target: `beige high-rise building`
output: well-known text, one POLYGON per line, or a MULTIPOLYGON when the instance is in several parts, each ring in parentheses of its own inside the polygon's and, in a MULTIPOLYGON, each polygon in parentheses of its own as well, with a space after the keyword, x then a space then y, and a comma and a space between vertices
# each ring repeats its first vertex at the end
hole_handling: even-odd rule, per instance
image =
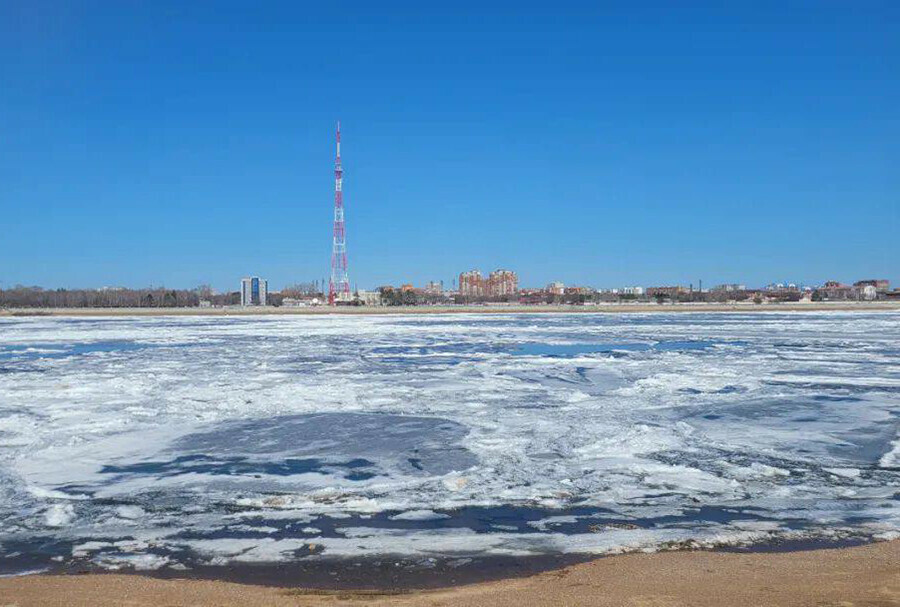
POLYGON ((502 297, 514 295, 518 292, 518 280, 516 272, 507 270, 499 269, 490 273, 488 280, 487 293, 488 297, 502 297))
POLYGON ((508 270, 499 269, 491 272, 486 279, 477 269, 459 274, 459 294, 465 297, 474 298, 488 297, 486 298, 507 297, 516 295, 518 291, 518 278, 516 273, 508 270))
POLYGON ((478 270, 473 270, 459 274, 459 294, 466 297, 482 297, 485 295, 484 282, 482 275, 478 270))

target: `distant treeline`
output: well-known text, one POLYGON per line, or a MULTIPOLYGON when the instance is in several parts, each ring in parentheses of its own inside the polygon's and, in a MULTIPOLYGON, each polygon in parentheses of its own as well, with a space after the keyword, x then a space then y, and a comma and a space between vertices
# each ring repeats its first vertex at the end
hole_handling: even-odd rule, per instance
POLYGON ((0 307, 15 308, 98 308, 141 307, 157 308, 168 307, 197 307, 201 299, 208 300, 214 305, 228 305, 239 303, 239 293, 212 295, 207 286, 192 290, 157 288, 135 289, 116 288, 112 289, 44 289, 40 287, 31 287, 17 286, 11 289, 0 289, 0 307))
MULTIPOLYGON (((168 289, 163 287, 138 289, 118 288, 90 289, 46 289, 41 287, 18 285, 10 289, 0 289, 0 308, 147 308, 198 307, 203 302, 215 307, 240 305, 240 292, 214 293, 210 286, 202 285, 194 289, 168 289)), ((268 306, 280 306, 285 297, 304 298, 312 296, 325 297, 319 290, 319 284, 311 282, 291 285, 279 292, 269 292, 267 299, 268 306)))

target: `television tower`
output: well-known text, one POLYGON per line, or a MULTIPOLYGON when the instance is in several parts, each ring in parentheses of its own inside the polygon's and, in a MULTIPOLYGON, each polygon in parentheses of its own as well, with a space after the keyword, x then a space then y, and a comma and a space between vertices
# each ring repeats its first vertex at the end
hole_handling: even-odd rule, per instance
POLYGON ((347 261, 344 213, 342 190, 342 171, 340 151, 340 122, 338 122, 336 133, 335 189, 334 210, 333 245, 331 263, 331 275, 328 300, 330 305, 335 305, 337 299, 350 300, 350 287, 347 269, 347 261))

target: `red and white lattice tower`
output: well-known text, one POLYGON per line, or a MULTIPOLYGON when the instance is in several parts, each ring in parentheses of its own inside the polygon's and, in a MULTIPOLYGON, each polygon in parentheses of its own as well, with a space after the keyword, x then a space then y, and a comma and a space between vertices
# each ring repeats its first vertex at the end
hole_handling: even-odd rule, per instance
POLYGON ((338 121, 336 135, 335 189, 334 210, 333 245, 331 263, 331 277, 329 287, 329 305, 335 305, 337 299, 341 299, 346 301, 350 299, 350 287, 347 269, 347 260, 343 198, 342 193, 342 170, 340 150, 340 123, 338 121))

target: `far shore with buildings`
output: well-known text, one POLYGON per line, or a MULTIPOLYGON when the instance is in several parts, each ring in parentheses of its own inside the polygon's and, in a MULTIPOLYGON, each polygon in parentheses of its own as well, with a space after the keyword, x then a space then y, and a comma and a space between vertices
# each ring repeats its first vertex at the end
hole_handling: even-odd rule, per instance
POLYGON ((679 304, 691 309, 706 306, 790 304, 827 304, 828 309, 837 304, 876 303, 900 303, 900 289, 892 289, 888 279, 862 279, 847 285, 833 280, 820 285, 777 283, 752 289, 742 284, 722 284, 704 289, 702 284, 642 286, 635 285, 604 289, 553 282, 538 288, 521 288, 515 271, 499 269, 484 275, 479 270, 463 271, 448 289, 442 281, 432 281, 420 287, 412 284, 383 285, 371 290, 357 290, 337 298, 330 306, 326 281, 294 284, 277 291, 270 290, 266 278, 251 276, 241 279, 237 292, 218 292, 207 286, 190 289, 167 289, 162 287, 139 289, 108 287, 97 289, 49 289, 20 286, 0 290, 0 309, 137 309, 184 308, 210 311, 214 309, 234 310, 281 311, 322 308, 322 312, 343 308, 405 308, 420 307, 447 311, 483 308, 515 310, 616 309, 634 309, 679 304))
POLYGON ((703 283, 647 286, 631 285, 614 288, 601 288, 552 282, 543 287, 520 287, 517 272, 499 268, 485 275, 478 269, 461 272, 447 288, 443 280, 429 282, 422 287, 411 284, 383 285, 369 290, 351 289, 348 272, 340 125, 338 121, 336 131, 334 218, 332 229, 331 279, 294 284, 277 291, 270 290, 267 279, 259 276, 241 278, 238 291, 218 292, 206 285, 191 289, 105 287, 97 289, 52 289, 19 285, 4 289, 0 282, 0 311, 66 309, 183 309, 245 311, 317 309, 325 307, 327 312, 343 309, 411 309, 452 310, 487 308, 532 310, 551 309, 568 310, 597 309, 602 306, 638 306, 674 304, 708 305, 833 304, 900 302, 900 289, 892 289, 888 280, 875 278, 858 280, 849 285, 833 280, 820 285, 773 283, 763 287, 749 288, 742 284, 721 284, 704 290, 703 283))

